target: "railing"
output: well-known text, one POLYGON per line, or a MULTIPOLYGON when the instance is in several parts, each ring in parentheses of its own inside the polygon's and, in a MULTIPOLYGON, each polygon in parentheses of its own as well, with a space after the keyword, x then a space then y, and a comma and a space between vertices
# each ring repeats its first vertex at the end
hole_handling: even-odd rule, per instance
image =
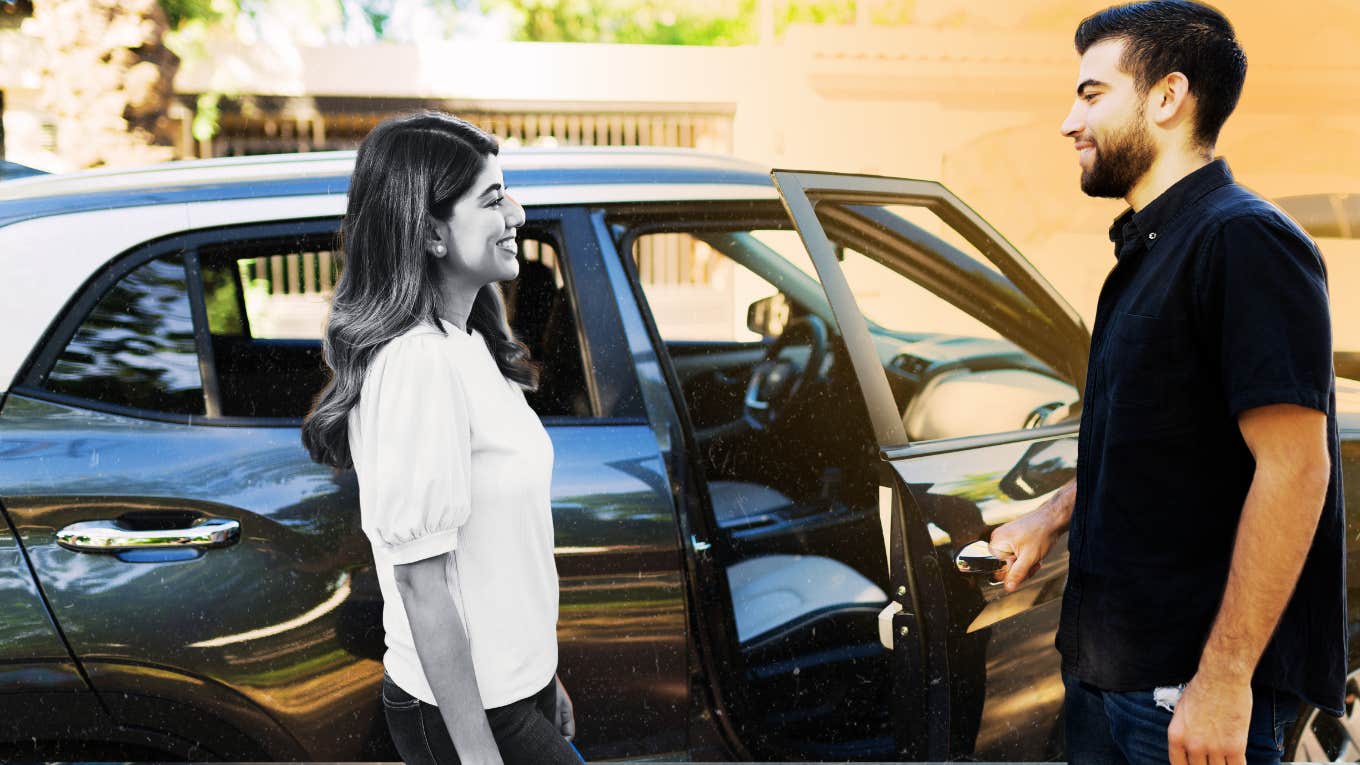
MULTIPOLYGON (((473 111, 457 111, 458 115, 506 142, 524 145, 605 146, 651 146, 693 148, 722 153, 732 150, 732 115, 723 113, 696 113, 629 111, 473 111)), ((376 124, 398 112, 370 112, 300 117, 222 115, 218 134, 209 140, 195 142, 186 136, 181 139, 180 155, 186 157, 209 157, 353 149, 376 124)))

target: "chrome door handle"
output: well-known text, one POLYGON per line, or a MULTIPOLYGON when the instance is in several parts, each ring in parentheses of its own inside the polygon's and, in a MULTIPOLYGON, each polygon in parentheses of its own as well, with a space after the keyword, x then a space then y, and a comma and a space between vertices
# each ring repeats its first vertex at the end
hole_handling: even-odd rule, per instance
POLYGON ((56 540, 62 547, 80 552, 116 552, 128 550, 140 550, 174 548, 205 548, 225 546, 236 542, 240 535, 240 523, 234 519, 210 518, 182 528, 139 530, 128 529, 111 520, 84 521, 68 525, 56 533, 56 540))
POLYGON ((971 543, 962 548, 956 557, 956 567, 959 572, 965 574, 992 574, 1006 566, 1006 561, 996 557, 991 553, 989 543, 983 539, 971 543))

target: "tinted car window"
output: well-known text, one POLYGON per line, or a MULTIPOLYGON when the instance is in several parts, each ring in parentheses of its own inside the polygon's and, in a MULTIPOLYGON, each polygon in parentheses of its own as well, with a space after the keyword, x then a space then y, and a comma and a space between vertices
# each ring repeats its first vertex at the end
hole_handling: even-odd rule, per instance
MULTIPOLYGON (((321 339, 334 288, 344 264, 331 233, 249 241, 224 241, 199 248, 200 269, 222 416, 302 418, 330 377, 321 355, 321 339)), ((591 416, 572 301, 564 281, 558 251, 549 233, 522 234, 520 277, 503 285, 510 322, 517 336, 529 347, 532 358, 544 364, 539 391, 526 396, 539 416, 591 416)))
POLYGON ((152 261, 129 273, 102 297, 76 331, 45 380, 46 389, 110 404, 177 414, 203 414, 204 403, 182 255, 176 255, 152 261))

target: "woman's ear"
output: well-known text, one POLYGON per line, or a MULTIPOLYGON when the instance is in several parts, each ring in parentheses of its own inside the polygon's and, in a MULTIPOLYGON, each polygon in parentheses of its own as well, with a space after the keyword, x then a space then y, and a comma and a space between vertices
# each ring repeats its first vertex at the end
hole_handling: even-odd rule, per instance
POLYGON ((448 249, 447 241, 448 234, 447 225, 443 224, 432 216, 427 216, 427 226, 426 249, 429 254, 437 258, 441 258, 447 255, 448 249))

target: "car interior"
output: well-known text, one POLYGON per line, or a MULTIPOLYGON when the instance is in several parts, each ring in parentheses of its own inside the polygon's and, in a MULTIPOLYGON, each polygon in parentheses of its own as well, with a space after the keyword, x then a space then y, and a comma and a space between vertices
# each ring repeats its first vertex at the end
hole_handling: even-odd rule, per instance
POLYGON ((876 454, 864 409, 853 373, 821 299, 822 316, 808 309, 821 290, 751 232, 776 230, 792 235, 789 221, 765 205, 758 216, 724 220, 707 210, 629 208, 610 217, 620 252, 632 252, 634 269, 645 269, 649 240, 658 247, 683 233, 685 246, 726 261, 718 273, 751 283, 760 298, 750 305, 746 338, 698 339, 684 311, 693 311, 698 293, 642 284, 681 391, 719 539, 715 559, 730 598, 723 625, 726 636, 721 682, 731 720, 750 755, 766 760, 887 758, 892 752, 887 653, 878 640, 877 615, 887 602, 887 567, 880 522, 876 454), (663 316, 670 293, 681 308, 663 316), (803 299, 771 300, 788 292, 803 299))

